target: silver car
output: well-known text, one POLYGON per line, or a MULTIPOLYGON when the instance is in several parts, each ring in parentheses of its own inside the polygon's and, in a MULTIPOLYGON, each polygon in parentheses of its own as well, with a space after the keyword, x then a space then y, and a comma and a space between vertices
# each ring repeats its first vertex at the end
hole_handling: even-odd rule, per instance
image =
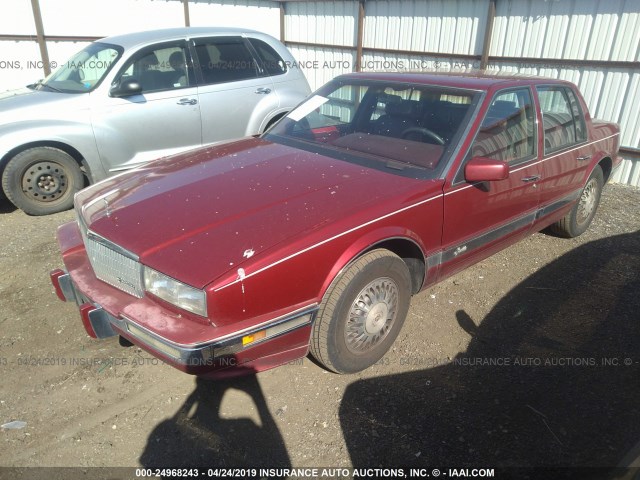
POLYGON ((31 215, 45 215, 72 207, 73 195, 88 182, 94 182, 157 158, 198 146, 261 133, 303 100, 310 92, 308 83, 288 50, 272 36, 250 30, 222 28, 179 28, 113 36, 90 44, 44 80, 23 89, 0 94, 0 169, 4 194, 16 206, 31 215))

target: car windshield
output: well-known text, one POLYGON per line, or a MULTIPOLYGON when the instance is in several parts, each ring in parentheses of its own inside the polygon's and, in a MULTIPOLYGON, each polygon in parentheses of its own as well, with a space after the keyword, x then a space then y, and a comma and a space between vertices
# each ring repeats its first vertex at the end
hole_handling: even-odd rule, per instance
POLYGON ((337 80, 327 84, 290 113, 263 137, 268 140, 379 169, 388 169, 418 178, 436 178, 446 163, 443 159, 455 149, 462 132, 476 106, 480 96, 477 92, 437 86, 355 80, 337 80))
POLYGON ((117 60, 122 52, 122 47, 98 42, 94 42, 76 54, 72 57, 44 80, 35 84, 32 88, 67 93, 87 93, 99 85, 112 66, 117 60))

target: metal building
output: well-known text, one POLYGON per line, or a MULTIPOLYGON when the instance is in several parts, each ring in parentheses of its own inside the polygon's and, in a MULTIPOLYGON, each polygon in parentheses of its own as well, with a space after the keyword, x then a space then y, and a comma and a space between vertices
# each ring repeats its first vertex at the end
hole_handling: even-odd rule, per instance
POLYGON ((0 60, 0 91, 19 82, 26 83, 42 76, 32 69, 47 70, 50 65, 62 61, 87 41, 125 31, 187 25, 223 25, 255 28, 280 38, 290 48, 304 70, 313 89, 343 72, 375 70, 410 70, 487 68, 567 79, 579 85, 593 116, 619 123, 622 129, 621 152, 625 160, 613 181, 640 186, 640 0, 346 0, 342 1, 182 0, 116 0, 92 3, 92 16, 85 15, 87 1, 67 0, 62 10, 59 0, 20 0, 0 17, 0 51, 14 53, 0 60), (30 58, 36 62, 28 63, 14 58, 30 58), (117 12, 127 12, 125 19, 117 12))

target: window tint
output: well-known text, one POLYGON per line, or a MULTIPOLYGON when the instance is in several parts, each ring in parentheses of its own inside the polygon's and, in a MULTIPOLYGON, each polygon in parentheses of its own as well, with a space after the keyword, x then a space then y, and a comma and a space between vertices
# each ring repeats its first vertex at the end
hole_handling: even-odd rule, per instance
POLYGON ((583 116, 574 94, 570 89, 563 87, 537 87, 543 120, 545 153, 556 151, 586 139, 586 131, 583 116))
POLYGON ((130 79, 135 79, 141 84, 143 93, 183 88, 193 84, 193 73, 187 66, 187 53, 184 47, 175 45, 171 46, 164 46, 151 50, 147 50, 130 60, 121 76, 119 81, 130 79))
POLYGON ((268 75, 279 75, 285 73, 287 70, 285 62, 273 48, 265 42, 254 38, 250 38, 249 41, 256 51, 263 65, 265 70, 268 75))
POLYGON ((203 75, 204 84, 212 84, 236 81, 258 77, 258 68, 255 60, 241 38, 237 37, 220 37, 203 41, 199 41, 196 45, 197 60, 203 75))
POLYGON ((536 139, 535 116, 529 89, 519 89, 500 93, 494 98, 485 116, 471 149, 471 155, 486 157, 513 163, 525 159, 534 155, 536 139))

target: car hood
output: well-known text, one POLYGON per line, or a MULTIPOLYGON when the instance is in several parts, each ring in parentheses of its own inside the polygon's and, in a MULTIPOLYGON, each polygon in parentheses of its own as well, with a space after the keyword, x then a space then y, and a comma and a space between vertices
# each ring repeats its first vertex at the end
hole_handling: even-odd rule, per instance
POLYGON ((314 232, 337 220, 360 214, 370 204, 378 204, 403 190, 424 186, 424 182, 369 168, 260 139, 247 139, 158 160, 136 170, 108 179, 80 192, 76 199, 85 223, 94 232, 139 256, 142 263, 201 289, 228 271, 236 270, 251 258, 253 262, 271 248, 289 239, 314 232))
POLYGON ((0 93, 0 124, 19 122, 23 120, 38 119, 46 118, 56 114, 59 116, 61 111, 67 111, 71 108, 76 108, 86 102, 85 98, 88 94, 72 94, 39 90, 35 90, 25 87, 0 93))

